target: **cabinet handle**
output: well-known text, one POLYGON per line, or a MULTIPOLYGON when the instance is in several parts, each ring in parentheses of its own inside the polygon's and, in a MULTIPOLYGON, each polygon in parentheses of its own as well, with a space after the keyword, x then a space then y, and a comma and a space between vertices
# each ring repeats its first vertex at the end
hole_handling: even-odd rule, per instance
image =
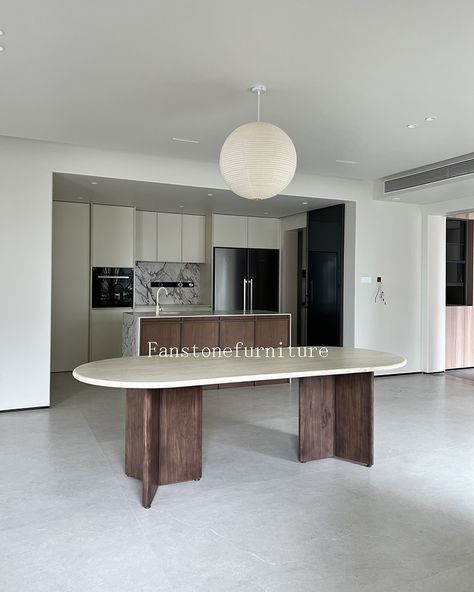
POLYGON ((246 308, 247 292, 247 279, 244 278, 243 281, 243 309, 244 313, 246 312, 246 308))
POLYGON ((249 281, 250 287, 250 311, 253 311, 253 279, 252 277, 249 281))

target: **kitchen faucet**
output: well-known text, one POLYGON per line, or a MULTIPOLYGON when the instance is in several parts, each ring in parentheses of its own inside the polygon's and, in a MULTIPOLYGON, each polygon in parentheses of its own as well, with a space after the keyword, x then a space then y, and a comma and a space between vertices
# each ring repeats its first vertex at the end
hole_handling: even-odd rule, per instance
POLYGON ((165 293, 167 297, 169 294, 166 288, 162 286, 160 287, 159 287, 156 293, 156 316, 159 316, 163 309, 162 308, 160 305, 159 300, 159 296, 162 289, 165 293))

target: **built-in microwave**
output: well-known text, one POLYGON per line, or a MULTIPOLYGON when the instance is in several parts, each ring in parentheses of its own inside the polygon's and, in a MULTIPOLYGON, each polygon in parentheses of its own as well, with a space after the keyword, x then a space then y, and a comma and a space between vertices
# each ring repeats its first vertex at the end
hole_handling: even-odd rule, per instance
POLYGON ((133 307, 134 268, 131 268, 92 267, 92 308, 129 307, 133 307))

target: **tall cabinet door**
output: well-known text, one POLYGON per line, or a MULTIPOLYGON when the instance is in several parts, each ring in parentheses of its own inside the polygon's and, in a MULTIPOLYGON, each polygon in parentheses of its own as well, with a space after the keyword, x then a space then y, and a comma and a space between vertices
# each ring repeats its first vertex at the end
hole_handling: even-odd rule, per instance
POLYGON ((338 205, 311 211, 309 215, 308 242, 308 265, 307 269, 308 291, 307 334, 307 345, 314 346, 342 346, 343 310, 343 269, 344 247, 344 220, 345 212, 344 205, 338 205))
POLYGON ((279 311, 279 251, 276 249, 249 249, 248 254, 248 279, 252 281, 249 287, 249 300, 248 307, 252 306, 254 310, 279 311))
MULTIPOLYGON (((243 294, 244 280, 247 276, 247 249, 233 248, 214 248, 214 306, 215 310, 242 310, 244 307, 244 299, 243 294)), ((247 309, 249 305, 247 301, 247 309)))
POLYGON ((90 204, 53 202, 52 269, 52 312, 51 357, 52 372, 72 371, 76 366, 89 361, 89 313, 90 269, 90 204))

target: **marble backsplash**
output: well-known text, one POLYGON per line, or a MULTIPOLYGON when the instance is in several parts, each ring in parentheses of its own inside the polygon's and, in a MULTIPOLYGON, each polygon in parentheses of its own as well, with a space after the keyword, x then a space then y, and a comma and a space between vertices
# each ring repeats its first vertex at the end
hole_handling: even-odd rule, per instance
POLYGON ((170 282, 194 282, 194 288, 183 287, 168 288, 169 295, 166 297, 163 292, 160 297, 160 303, 166 304, 189 305, 200 304, 200 268, 199 264, 191 263, 178 263, 144 262, 136 262, 135 273, 135 306, 153 305, 156 304, 156 294, 157 288, 151 288, 151 281, 170 282))

